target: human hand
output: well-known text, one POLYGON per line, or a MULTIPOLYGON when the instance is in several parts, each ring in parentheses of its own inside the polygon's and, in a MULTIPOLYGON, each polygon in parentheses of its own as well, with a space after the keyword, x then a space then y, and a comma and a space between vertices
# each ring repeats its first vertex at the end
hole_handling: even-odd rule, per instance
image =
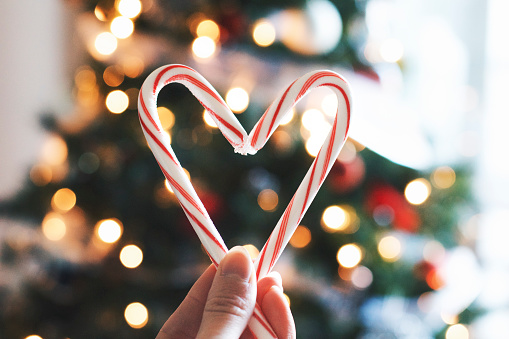
POLYGON ((237 338, 248 339, 254 337, 246 327, 253 312, 256 303, 258 303, 278 338, 295 338, 296 334, 294 321, 288 303, 283 294, 282 281, 280 275, 274 272, 256 282, 254 265, 246 249, 242 247, 234 247, 226 255, 217 268, 211 265, 195 283, 184 300, 163 326, 156 339, 191 338, 213 338, 230 339, 237 338))

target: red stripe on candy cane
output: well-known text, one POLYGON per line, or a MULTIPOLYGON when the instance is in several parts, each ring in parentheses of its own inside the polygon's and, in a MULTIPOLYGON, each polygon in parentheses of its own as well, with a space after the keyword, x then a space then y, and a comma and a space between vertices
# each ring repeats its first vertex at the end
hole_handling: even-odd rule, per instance
POLYGON ((164 153, 165 152, 170 159, 171 160, 176 164, 177 164, 177 162, 171 154, 156 136, 153 134, 140 117, 140 122, 143 128, 143 129, 152 139, 161 149, 164 153))
MULTIPOLYGON (((140 100, 142 107, 142 109, 145 115, 149 120, 152 124, 156 130, 160 132, 160 130, 156 122, 154 121, 145 104, 143 95, 140 95, 140 100)), ((140 90, 140 94, 143 90, 143 86, 142 89, 140 90)), ((140 118, 141 120, 141 117, 140 118)))
POLYGON ((160 80, 164 74, 173 69, 178 68, 182 68, 193 71, 193 72, 195 71, 191 68, 187 66, 181 65, 170 65, 162 70, 157 76, 154 81, 153 90, 153 94, 156 95, 158 85, 159 85, 160 80))

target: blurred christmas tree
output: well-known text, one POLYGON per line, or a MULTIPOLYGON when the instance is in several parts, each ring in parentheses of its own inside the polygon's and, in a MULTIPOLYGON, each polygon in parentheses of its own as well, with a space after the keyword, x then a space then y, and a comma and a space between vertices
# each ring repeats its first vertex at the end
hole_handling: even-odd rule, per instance
MULTIPOLYGON (((46 116, 43 123, 51 135, 42 150, 41 162, 33 166, 24 189, 10 201, 1 203, 1 213, 19 221, 6 223, 1 240, 0 337, 21 338, 36 333, 44 338, 126 338, 153 337, 209 262, 180 207, 167 186, 141 132, 136 107, 138 90, 146 76, 156 67, 170 63, 188 63, 201 72, 222 93, 248 131, 272 99, 271 94, 287 85, 286 78, 296 79, 313 63, 330 64, 377 78, 357 49, 365 38, 362 27, 365 2, 352 0, 277 1, 170 1, 106 0, 77 2, 82 10, 76 24, 90 55, 86 64, 76 70, 73 87, 77 110, 62 122, 46 116)), ((447 283, 442 270, 447 257, 457 246, 457 227, 462 211, 470 208, 467 171, 443 166, 424 173, 393 163, 350 139, 278 264, 301 338, 429 338, 442 335, 446 324, 458 323, 458 312, 442 313, 442 320, 428 319, 433 297, 447 283)), ((299 106, 293 118, 277 130, 264 149, 254 157, 242 157, 235 154, 192 95, 183 86, 169 85, 158 95, 160 119, 172 137, 174 149, 228 246, 246 244, 254 254, 261 248, 312 161, 316 147, 313 136, 324 132, 308 121, 327 121, 336 107, 325 92, 299 106)))

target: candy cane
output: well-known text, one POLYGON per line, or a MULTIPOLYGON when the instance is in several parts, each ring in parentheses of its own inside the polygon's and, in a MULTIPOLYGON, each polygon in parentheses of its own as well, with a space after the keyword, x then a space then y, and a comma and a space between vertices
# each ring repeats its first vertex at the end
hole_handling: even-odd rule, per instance
MULTIPOLYGON (((228 250, 172 149, 169 137, 163 130, 157 114, 157 96, 160 90, 169 83, 177 82, 186 86, 210 114, 222 133, 234 148, 235 152, 242 154, 254 154, 263 147, 284 117, 299 101, 307 93, 316 87, 328 87, 338 96, 338 109, 331 129, 314 161, 255 262, 257 279, 261 279, 270 272, 308 208, 333 165, 347 137, 350 122, 351 98, 348 82, 332 71, 316 71, 308 73, 295 81, 272 103, 248 135, 242 126, 221 97, 208 81, 193 69, 183 65, 170 65, 161 67, 150 74, 141 88, 138 103, 139 116, 143 131, 150 147, 161 169, 171 186, 185 213, 212 261, 217 266, 228 250)), ((260 306, 256 305, 253 315, 247 326, 256 338, 277 338, 261 311, 260 306)))

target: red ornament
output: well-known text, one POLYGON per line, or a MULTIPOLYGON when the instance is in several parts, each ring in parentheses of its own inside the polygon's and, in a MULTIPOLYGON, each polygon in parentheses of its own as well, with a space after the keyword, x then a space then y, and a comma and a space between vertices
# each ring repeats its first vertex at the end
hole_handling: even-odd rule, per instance
POLYGON ((366 203, 366 209, 376 217, 376 211, 383 207, 388 210, 392 210, 392 218, 391 223, 395 229, 410 232, 414 232, 418 231, 420 224, 420 217, 412 205, 405 199, 404 195, 389 184, 379 183, 375 185, 368 191, 366 203))
POLYGON ((365 177, 365 165, 363 160, 360 156, 356 156, 353 160, 348 162, 336 161, 330 172, 327 182, 333 191, 339 194, 349 193, 353 191, 361 184, 365 177))

